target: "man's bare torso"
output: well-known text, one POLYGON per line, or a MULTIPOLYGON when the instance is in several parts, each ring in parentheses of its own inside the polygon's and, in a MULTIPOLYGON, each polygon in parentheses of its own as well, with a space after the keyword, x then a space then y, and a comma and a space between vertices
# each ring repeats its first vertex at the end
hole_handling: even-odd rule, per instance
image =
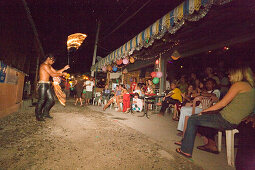
POLYGON ((49 67, 51 70, 51 66, 47 64, 43 63, 40 65, 39 76, 39 81, 49 81, 50 74, 46 71, 45 67, 49 67))

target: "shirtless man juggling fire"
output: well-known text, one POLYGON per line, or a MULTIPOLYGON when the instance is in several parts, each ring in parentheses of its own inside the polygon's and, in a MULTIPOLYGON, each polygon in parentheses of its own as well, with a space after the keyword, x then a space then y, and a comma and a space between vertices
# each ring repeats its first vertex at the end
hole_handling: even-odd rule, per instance
POLYGON ((65 72, 64 71, 70 68, 69 65, 67 65, 63 68, 60 70, 55 70, 51 65, 55 62, 55 58, 52 54, 48 54, 45 58, 46 58, 44 62, 40 65, 39 75, 38 90, 38 94, 39 96, 37 105, 35 109, 35 112, 36 120, 40 121, 44 121, 44 117, 47 118, 52 118, 49 113, 50 109, 52 108, 55 103, 51 86, 49 79, 51 75, 51 77, 65 76, 68 74, 65 72))

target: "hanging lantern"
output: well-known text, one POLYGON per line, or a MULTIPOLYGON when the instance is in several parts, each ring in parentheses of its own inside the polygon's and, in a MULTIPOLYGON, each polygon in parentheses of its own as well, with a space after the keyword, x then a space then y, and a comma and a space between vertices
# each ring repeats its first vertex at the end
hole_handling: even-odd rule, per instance
POLYGON ((159 60, 157 59, 155 62, 156 66, 157 65, 159 64, 159 60))
POLYGON ((163 74, 161 73, 163 72, 157 72, 156 75, 156 77, 161 78, 163 74))
POLYGON ((152 72, 151 75, 151 77, 156 77, 157 76, 156 72, 152 72))
POLYGON ((120 59, 116 61, 116 63, 117 65, 121 65, 123 61, 121 60, 123 59, 120 59))
POLYGON ((113 66, 112 70, 115 72, 119 69, 115 66, 113 66))
POLYGON ((129 73, 127 72, 129 71, 125 68, 122 73, 125 74, 129 73))
POLYGON ((154 77, 153 79, 153 83, 156 84, 160 83, 159 82, 159 78, 158 77, 154 77))
POLYGON ((125 65, 129 63, 129 62, 128 58, 124 58, 126 59, 123 59, 123 64, 125 64, 125 65))
POLYGON ((109 65, 108 64, 107 69, 109 72, 112 71, 112 67, 113 66, 109 65))
POLYGON ((103 66, 102 69, 103 72, 106 72, 107 70, 106 66, 103 66))
POLYGON ((134 57, 130 57, 130 63, 134 63, 135 61, 134 57))
POLYGON ((179 59, 181 56, 180 54, 176 49, 171 56, 172 59, 175 60, 179 59))

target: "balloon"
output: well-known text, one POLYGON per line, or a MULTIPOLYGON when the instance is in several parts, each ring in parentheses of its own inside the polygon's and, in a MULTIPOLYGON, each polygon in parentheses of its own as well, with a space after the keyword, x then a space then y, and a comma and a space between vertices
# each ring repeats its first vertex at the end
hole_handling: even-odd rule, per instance
POLYGON ((108 65, 107 68, 108 71, 112 71, 112 69, 111 65, 108 65))
POLYGON ((152 72, 151 75, 151 77, 156 77, 157 76, 156 72, 152 72))
POLYGON ((115 72, 119 69, 115 66, 113 66, 112 70, 115 72))
POLYGON ((121 65, 123 61, 122 60, 121 58, 120 60, 118 60, 116 61, 117 65, 121 65))
POLYGON ((106 66, 103 66, 102 69, 103 72, 106 72, 107 70, 106 66))
POLYGON ((162 76, 162 72, 157 72, 156 75, 156 77, 161 78, 162 76))
POLYGON ((128 58, 124 58, 126 59, 123 59, 123 64, 125 64, 125 65, 129 63, 129 62, 128 58))
POLYGON ((156 84, 160 83, 159 82, 159 78, 158 77, 154 77, 153 79, 153 83, 156 84))
POLYGON ((130 57, 130 63, 134 63, 135 61, 134 57, 130 57))

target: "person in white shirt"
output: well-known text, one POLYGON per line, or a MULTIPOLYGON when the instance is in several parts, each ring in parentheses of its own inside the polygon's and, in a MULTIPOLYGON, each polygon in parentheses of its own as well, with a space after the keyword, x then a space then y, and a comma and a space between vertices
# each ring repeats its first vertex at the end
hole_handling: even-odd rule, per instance
POLYGON ((90 79, 85 82, 86 89, 85 98, 85 104, 89 104, 91 99, 92 99, 92 95, 94 84, 93 79, 91 76, 90 79))
POLYGON ((142 99, 139 99, 139 94, 137 93, 135 93, 133 100, 132 109, 133 111, 137 111, 141 112, 143 108, 143 103, 142 99))

